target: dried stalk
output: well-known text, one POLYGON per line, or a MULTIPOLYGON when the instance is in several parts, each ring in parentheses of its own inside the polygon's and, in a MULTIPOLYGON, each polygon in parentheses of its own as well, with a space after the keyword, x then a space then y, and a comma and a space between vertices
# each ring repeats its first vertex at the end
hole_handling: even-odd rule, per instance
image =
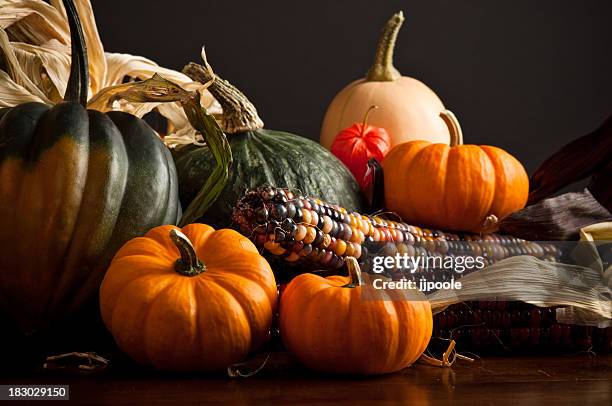
MULTIPOLYGON (((65 12, 61 0, 51 0, 50 4, 41 0, 0 0, 0 107, 12 107, 25 102, 37 102, 52 104, 60 102, 65 92, 70 72, 70 35, 65 12)), ((183 73, 161 67, 154 62, 143 57, 126 54, 105 52, 99 36, 90 0, 75 0, 86 40, 90 80, 88 93, 90 101, 105 88, 120 85, 128 78, 147 81, 157 73, 186 90, 199 92, 202 106, 211 114, 221 114, 221 109, 204 85, 193 81, 183 73)), ((171 144, 196 142, 196 132, 191 126, 181 106, 177 103, 140 103, 118 98, 108 107, 113 110, 121 110, 141 117, 155 109, 168 120, 170 132, 164 140, 171 144)))

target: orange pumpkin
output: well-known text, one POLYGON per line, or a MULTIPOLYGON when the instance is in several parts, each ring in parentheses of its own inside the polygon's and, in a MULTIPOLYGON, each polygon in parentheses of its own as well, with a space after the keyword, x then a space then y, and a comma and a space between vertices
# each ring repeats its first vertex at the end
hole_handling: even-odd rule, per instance
POLYGON ((227 229, 215 231, 212 227, 202 224, 190 224, 181 230, 172 226, 163 226, 152 229, 145 236, 131 240, 122 247, 113 260, 101 286, 100 303, 103 320, 122 350, 139 363, 166 370, 193 371, 213 371, 222 369, 241 360, 267 340, 277 299, 277 286, 270 266, 250 241, 235 231, 227 229))
POLYGON ((447 128, 439 117, 440 112, 444 110, 443 102, 428 86, 416 79, 401 75, 392 63, 395 44, 399 30, 404 20, 403 12, 397 12, 387 23, 380 38, 374 63, 368 72, 366 77, 352 82, 339 92, 332 101, 325 114, 319 142, 325 147, 330 149, 336 135, 343 129, 361 120, 364 111, 374 104, 381 108, 371 115, 370 125, 385 128, 391 137, 391 147, 410 140, 425 139, 434 142, 449 143, 450 138, 447 128))
POLYGON ((420 292, 411 290, 375 290, 373 286, 363 282, 360 269, 354 257, 348 257, 346 261, 350 277, 336 276, 325 278, 312 274, 302 274, 293 279, 282 294, 280 308, 280 330, 284 344, 291 355, 308 368, 321 372, 370 375, 389 373, 403 369, 416 361, 427 347, 432 333, 432 313, 429 303, 420 292))
POLYGON ((496 227, 497 221, 511 213, 524 207, 527 201, 529 186, 528 176, 522 164, 510 154, 499 148, 490 146, 462 145, 463 136, 458 121, 450 111, 444 111, 441 115, 449 127, 452 141, 451 145, 435 144, 425 141, 411 141, 392 148, 383 161, 386 208, 402 216, 404 221, 423 226, 460 231, 482 232, 493 231, 496 227))

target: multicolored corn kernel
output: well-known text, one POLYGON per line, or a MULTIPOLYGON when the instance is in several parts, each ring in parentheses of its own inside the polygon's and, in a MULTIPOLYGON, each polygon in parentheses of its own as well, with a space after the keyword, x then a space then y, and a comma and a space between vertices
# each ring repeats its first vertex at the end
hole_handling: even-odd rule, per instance
MULTIPOLYGON (((287 189, 265 186, 247 192, 234 209, 233 220, 240 228, 241 232, 250 237, 258 247, 266 250, 272 255, 283 258, 289 263, 309 263, 313 269, 336 269, 344 265, 344 258, 350 255, 360 260, 362 266, 375 255, 442 256, 483 256, 487 265, 515 255, 531 255, 544 260, 555 261, 560 257, 560 251, 553 244, 541 244, 507 236, 494 234, 482 235, 459 234, 423 228, 375 215, 367 215, 349 211, 342 207, 324 202, 317 198, 304 196, 287 189)), ((426 278, 444 280, 447 276, 430 274, 426 278)), ((423 276, 417 272, 411 277, 416 278, 423 276)))

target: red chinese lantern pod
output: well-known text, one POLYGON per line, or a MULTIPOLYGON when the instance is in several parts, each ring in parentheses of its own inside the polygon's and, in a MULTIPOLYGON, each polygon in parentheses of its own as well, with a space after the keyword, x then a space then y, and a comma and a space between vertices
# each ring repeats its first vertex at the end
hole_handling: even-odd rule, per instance
POLYGON ((331 152, 343 162, 349 169, 356 179, 362 189, 365 189, 366 183, 365 177, 367 168, 368 161, 373 158, 379 161, 381 161, 390 149, 390 138, 387 132, 384 128, 376 127, 366 124, 369 115, 372 110, 378 108, 377 106, 371 106, 366 112, 362 123, 356 123, 349 127, 339 132, 331 146, 331 152))

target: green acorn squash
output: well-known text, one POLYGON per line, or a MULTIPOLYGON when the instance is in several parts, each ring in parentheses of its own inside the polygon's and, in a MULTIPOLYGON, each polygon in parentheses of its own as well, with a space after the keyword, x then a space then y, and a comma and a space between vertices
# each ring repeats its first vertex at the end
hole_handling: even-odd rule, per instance
MULTIPOLYGON (((172 149, 179 180, 179 194, 183 207, 187 207, 181 223, 203 222, 217 228, 230 226, 233 207, 247 190, 264 185, 288 188, 299 191, 303 194, 317 196, 324 200, 338 204, 351 210, 364 210, 363 201, 358 184, 351 173, 342 162, 318 143, 303 137, 286 132, 263 129, 263 123, 251 102, 233 85, 217 76, 208 89, 223 107, 223 116, 220 124, 227 135, 232 152, 233 161, 228 182, 215 203, 203 215, 198 195, 203 184, 214 170, 213 157, 208 147, 195 144, 182 145, 172 149)), ((203 83, 211 81, 210 73, 197 64, 191 63, 182 71, 194 80, 203 83)))
POLYGON ((170 153, 153 130, 141 119, 123 112, 104 113, 86 109, 88 82, 88 62, 81 25, 72 0, 64 0, 70 27, 72 47, 72 66, 65 101, 54 106, 37 103, 28 103, 0 110, 0 310, 17 321, 22 332, 34 332, 77 310, 95 296, 106 269, 116 250, 127 241, 159 225, 177 223, 181 213, 176 172, 170 153))

